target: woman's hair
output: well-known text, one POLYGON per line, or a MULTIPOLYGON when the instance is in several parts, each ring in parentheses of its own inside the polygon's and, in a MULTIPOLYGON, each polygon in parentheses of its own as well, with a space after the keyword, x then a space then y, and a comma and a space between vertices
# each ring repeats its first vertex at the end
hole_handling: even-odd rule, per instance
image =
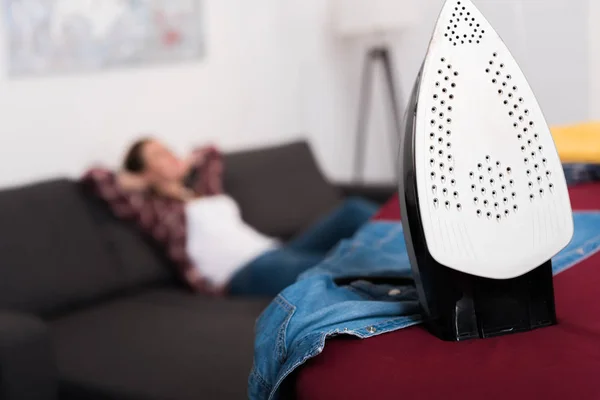
POLYGON ((139 173, 143 172, 146 166, 145 161, 143 157, 143 147, 152 140, 149 138, 143 138, 139 139, 133 143, 127 152, 123 162, 123 167, 127 172, 134 173, 139 173))

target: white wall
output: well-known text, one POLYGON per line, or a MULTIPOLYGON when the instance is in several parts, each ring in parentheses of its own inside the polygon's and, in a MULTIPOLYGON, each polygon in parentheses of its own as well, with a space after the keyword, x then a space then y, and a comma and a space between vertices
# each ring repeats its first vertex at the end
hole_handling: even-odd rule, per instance
MULTIPOLYGON (((325 173, 335 179, 351 179, 352 154, 362 45, 343 43, 331 36, 328 2, 324 0, 205 0, 205 18, 208 43, 206 58, 196 63, 56 77, 8 79, 4 70, 6 50, 0 50, 0 186, 65 174, 76 176, 91 162, 116 163, 127 143, 141 132, 158 133, 180 151, 192 144, 212 141, 227 150, 283 142, 308 134, 325 173)), ((596 0, 475 0, 509 46, 527 74, 551 123, 576 121, 600 114, 600 80, 596 73, 600 62, 599 40, 588 40, 592 20, 587 4, 596 0), (589 60, 589 52, 595 52, 595 59, 589 60)), ((423 24, 397 39, 394 47, 400 85, 405 92, 409 90, 422 58, 442 0, 423 1, 423 24)), ((383 98, 376 93, 370 135, 367 176, 371 180, 389 180, 393 176, 383 98)))
POLYGON ((590 42, 588 50, 589 54, 589 63, 590 69, 589 74, 590 98, 589 96, 590 106, 590 118, 597 120, 600 120, 600 2, 592 0, 590 0, 590 6, 588 24, 590 42))
MULTIPOLYGON (((0 70, 0 186, 63 174, 77 175, 91 162, 116 163, 127 143, 141 132, 157 132, 176 148, 182 150, 189 145, 212 140, 224 148, 245 147, 286 140, 299 135, 298 79, 290 79, 288 65, 295 62, 294 51, 282 37, 287 28, 281 17, 286 12, 278 0, 212 0, 205 1, 208 42, 207 57, 196 63, 56 77, 8 79, 4 70, 0 70)), ((6 61, 0 58, 0 68, 5 69, 6 61)), ((6 53, 4 47, 0 52, 3 58, 6 53)))

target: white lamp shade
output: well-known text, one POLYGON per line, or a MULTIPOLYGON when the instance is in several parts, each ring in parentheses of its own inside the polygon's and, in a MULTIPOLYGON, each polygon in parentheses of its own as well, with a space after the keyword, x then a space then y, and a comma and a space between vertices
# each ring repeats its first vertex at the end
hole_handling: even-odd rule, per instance
POLYGON ((333 21, 335 33, 340 36, 345 37, 368 36, 374 35, 387 34, 401 30, 417 23, 419 12, 418 7, 418 0, 333 0, 333 21))

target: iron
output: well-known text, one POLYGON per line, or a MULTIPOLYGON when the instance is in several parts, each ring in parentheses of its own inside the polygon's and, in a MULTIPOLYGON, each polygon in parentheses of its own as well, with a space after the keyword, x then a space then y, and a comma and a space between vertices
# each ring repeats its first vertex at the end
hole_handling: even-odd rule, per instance
POLYGON ((445 340, 480 338, 530 330, 556 324, 551 258, 569 244, 574 231, 571 205, 562 166, 546 120, 532 90, 519 66, 495 30, 470 0, 447 0, 441 11, 426 55, 414 86, 406 113, 401 153, 400 204, 405 237, 422 307, 432 333, 445 340))

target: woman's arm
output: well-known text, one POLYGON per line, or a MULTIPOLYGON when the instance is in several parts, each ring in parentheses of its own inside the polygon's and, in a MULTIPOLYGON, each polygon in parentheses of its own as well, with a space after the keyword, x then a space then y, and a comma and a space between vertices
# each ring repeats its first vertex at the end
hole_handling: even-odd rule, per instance
POLYGON ((190 167, 190 172, 185 182, 186 186, 194 191, 197 195, 208 195, 219 194, 223 192, 222 178, 223 172, 223 162, 221 154, 217 148, 212 146, 207 146, 195 149, 188 160, 190 167))
POLYGON ((130 173, 131 172, 122 171, 117 173, 116 177, 117 183, 122 190, 129 191, 145 191, 148 187, 148 183, 146 179, 142 175, 130 173))
MULTIPOLYGON (((89 188, 93 193, 106 202, 117 217, 122 218, 138 218, 142 210, 146 206, 142 195, 137 195, 141 192, 128 190, 121 186, 120 177, 115 173, 107 169, 97 167, 89 170, 85 173, 81 180, 85 187, 89 188)), ((132 181, 127 181, 124 185, 130 185, 132 181)))

